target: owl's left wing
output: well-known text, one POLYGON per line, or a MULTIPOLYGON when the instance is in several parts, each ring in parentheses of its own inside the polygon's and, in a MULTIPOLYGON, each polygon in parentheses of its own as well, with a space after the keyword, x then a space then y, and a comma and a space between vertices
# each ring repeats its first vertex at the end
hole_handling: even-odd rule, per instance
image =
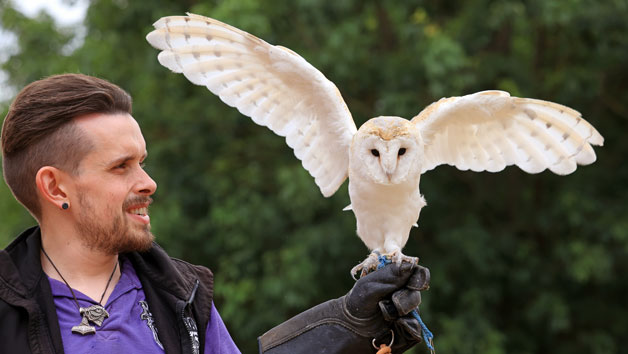
POLYGON ((597 158, 591 145, 603 145, 603 138, 594 127, 582 118, 579 112, 562 105, 546 101, 535 99, 512 97, 505 91, 485 91, 460 97, 443 98, 429 106, 411 120, 418 127, 425 142, 425 156, 422 173, 442 164, 449 164, 463 170, 498 172, 510 165, 516 165, 528 173, 537 173, 547 169, 557 174, 565 175, 573 172, 578 164, 585 165, 593 163, 597 158))
POLYGON ((158 57, 160 63, 175 72, 184 74, 192 83, 206 87, 228 105, 234 107, 260 125, 266 126, 278 135, 283 136, 305 168, 314 178, 324 196, 331 196, 346 179, 348 172, 350 142, 357 130, 349 111, 336 86, 303 58, 287 48, 272 45, 248 33, 214 19, 192 14, 186 16, 173 16, 161 18, 154 24, 155 30, 146 36, 149 43, 162 51, 158 57))

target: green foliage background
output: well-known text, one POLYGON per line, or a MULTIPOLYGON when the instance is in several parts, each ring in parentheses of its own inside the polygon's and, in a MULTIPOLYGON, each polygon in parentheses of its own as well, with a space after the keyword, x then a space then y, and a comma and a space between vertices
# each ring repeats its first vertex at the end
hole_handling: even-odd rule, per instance
MULTIPOLYGON (((127 89, 134 98, 134 115, 143 129, 150 153, 147 170, 160 185, 151 211, 155 235, 169 254, 210 267, 216 275, 216 303, 237 344, 246 353, 256 353, 256 337, 287 318, 325 300, 343 295, 353 285, 348 270, 368 254, 356 235, 353 215, 340 210, 349 203, 345 184, 331 199, 325 199, 281 138, 256 125, 209 93, 157 64, 157 52, 143 39, 158 18, 188 11, 214 17, 301 54, 339 87, 358 125, 371 117, 384 114, 411 117, 439 97, 461 95, 488 89, 508 90, 512 95, 550 100, 575 108, 604 135, 606 146, 596 149, 599 161, 563 178, 547 172, 531 176, 511 167, 498 174, 463 172, 444 166, 424 175, 421 186, 429 205, 421 213, 420 228, 414 230, 404 253, 421 256, 421 263, 432 270, 432 288, 423 294, 422 315, 436 336, 436 349, 442 353, 599 353, 628 353, 628 175, 626 134, 628 122, 628 1, 620 0, 391 1, 353 0, 226 0, 204 1, 92 0, 84 23, 85 41, 74 40, 78 28, 58 28, 46 13, 28 19, 7 0, 0 0, 0 28, 17 35, 17 46, 2 49, 8 58, 1 66, 8 76, 9 92, 14 93, 28 83, 53 73, 78 72, 103 77, 127 89)), ((34 223, 2 183, 0 189, 0 245, 5 245, 22 229, 34 223)), ((411 353, 426 353, 424 346, 417 346, 411 353)), ((10 101, 0 105, 4 115, 10 101)))

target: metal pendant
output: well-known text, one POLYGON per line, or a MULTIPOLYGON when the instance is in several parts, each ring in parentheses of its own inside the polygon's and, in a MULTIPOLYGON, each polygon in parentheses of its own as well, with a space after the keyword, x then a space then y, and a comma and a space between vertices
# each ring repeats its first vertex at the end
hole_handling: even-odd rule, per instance
POLYGON ((80 307, 79 309, 82 319, 80 324, 71 328, 72 332, 83 335, 88 334, 93 334, 97 332, 94 326, 89 325, 89 322, 92 322, 97 325, 101 326, 105 318, 109 318, 109 315, 105 308, 100 305, 93 305, 86 308, 80 307))

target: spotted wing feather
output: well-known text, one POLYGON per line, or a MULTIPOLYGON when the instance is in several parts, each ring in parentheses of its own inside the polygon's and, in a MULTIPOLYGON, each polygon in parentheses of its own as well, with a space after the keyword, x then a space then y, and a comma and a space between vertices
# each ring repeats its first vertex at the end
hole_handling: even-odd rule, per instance
POLYGON ((579 112, 562 105, 546 101, 535 99, 512 97, 505 91, 486 91, 460 97, 444 98, 430 105, 411 120, 420 130, 425 143, 425 161, 421 171, 425 172, 441 164, 452 165, 462 170, 485 171, 497 172, 510 165, 516 165, 528 173, 537 173, 547 169, 557 174, 564 175, 574 172, 578 164, 585 165, 593 163, 597 158, 591 145, 603 145, 604 139, 593 126, 583 119, 579 112))
POLYGON ((227 104, 238 109, 241 113, 252 118, 255 123, 267 127, 277 134, 285 137, 287 143, 311 175, 325 196, 331 196, 346 179, 348 172, 349 150, 351 139, 357 130, 347 107, 335 85, 304 59, 289 49, 272 45, 248 33, 214 19, 192 14, 186 16, 174 16, 161 18, 154 24, 155 30, 147 35, 148 43, 161 50, 158 58, 160 63, 176 73, 182 73, 194 84, 205 86, 227 104))

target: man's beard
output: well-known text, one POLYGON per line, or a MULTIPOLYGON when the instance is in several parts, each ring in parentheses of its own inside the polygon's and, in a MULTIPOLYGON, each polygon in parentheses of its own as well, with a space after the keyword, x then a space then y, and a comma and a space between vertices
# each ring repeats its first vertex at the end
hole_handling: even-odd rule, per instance
POLYGON ((154 237, 150 230, 150 224, 144 226, 131 228, 129 225, 129 221, 126 217, 126 209, 132 205, 145 202, 150 202, 152 198, 146 197, 138 197, 126 201, 122 207, 122 213, 116 213, 112 220, 99 220, 94 207, 87 199, 82 192, 79 196, 79 205, 80 211, 79 220, 76 226, 78 232, 85 246, 90 249, 100 251, 107 254, 116 254, 137 251, 141 252, 146 251, 151 247, 154 237))

